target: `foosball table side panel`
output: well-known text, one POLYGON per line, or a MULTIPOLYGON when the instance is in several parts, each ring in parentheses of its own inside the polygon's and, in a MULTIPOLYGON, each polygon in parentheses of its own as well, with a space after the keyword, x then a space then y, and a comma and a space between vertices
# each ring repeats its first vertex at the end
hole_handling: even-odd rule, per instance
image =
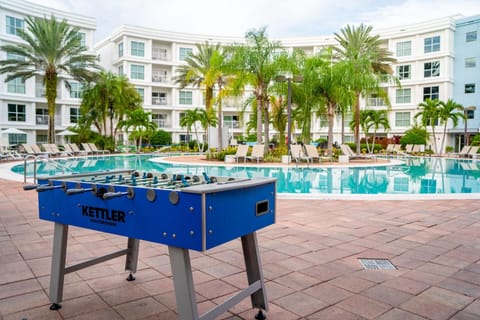
MULTIPOLYGON (((134 198, 130 199, 125 196, 109 200, 104 200, 94 195, 90 192, 67 196, 62 188, 38 193, 39 209, 39 215, 41 219, 68 225, 85 228, 152 242, 201 251, 204 243, 202 231, 202 196, 198 194, 187 194, 179 192, 179 202, 173 205, 169 200, 170 193, 175 191, 163 190, 155 190, 156 197, 154 201, 147 201, 146 188, 136 188, 134 198)), ((128 188, 120 186, 116 188, 119 193, 128 188)))
POLYGON ((254 187, 237 189, 214 193, 206 194, 206 250, 221 244, 248 234, 272 224, 275 223, 275 198, 276 194, 275 181, 267 184, 258 185, 254 187))

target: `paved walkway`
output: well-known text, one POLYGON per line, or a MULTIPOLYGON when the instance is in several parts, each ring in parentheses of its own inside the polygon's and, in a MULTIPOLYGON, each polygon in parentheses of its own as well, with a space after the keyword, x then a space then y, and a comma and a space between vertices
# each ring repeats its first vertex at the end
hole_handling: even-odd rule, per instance
MULTIPOLYGON (((280 199, 277 203, 277 223, 258 232, 261 255, 269 302, 268 319, 317 319, 360 320, 367 319, 390 320, 450 319, 463 320, 480 318, 480 200, 420 201, 360 201, 290 200, 280 199), (386 271, 364 270, 357 258, 387 258, 399 269, 386 271)), ((53 231, 53 224, 38 219, 36 192, 22 190, 22 183, 0 179, 0 312, 5 320, 104 319, 176 319, 174 291, 166 246, 142 241, 136 282, 125 282, 124 257, 66 275, 63 308, 58 311, 49 311, 48 287, 53 231)), ((199 311, 203 313, 246 285, 240 241, 236 240, 203 253, 191 252, 199 311)), ((67 257, 68 265, 123 248, 127 242, 125 238, 78 228, 71 227, 67 257)), ((247 299, 224 315, 221 319, 253 319, 255 312, 247 299)))

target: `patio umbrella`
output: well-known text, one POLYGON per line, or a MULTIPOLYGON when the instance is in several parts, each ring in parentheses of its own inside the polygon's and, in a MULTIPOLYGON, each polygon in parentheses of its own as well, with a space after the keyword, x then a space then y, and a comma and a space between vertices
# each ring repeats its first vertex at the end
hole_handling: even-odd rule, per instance
POLYGON ((26 132, 20 130, 15 128, 8 128, 8 129, 1 131, 0 132, 2 134, 26 134, 26 132))
POLYGON ((65 143, 69 143, 69 138, 67 137, 71 136, 78 135, 78 134, 67 129, 55 134, 58 136, 62 136, 64 140, 65 143))

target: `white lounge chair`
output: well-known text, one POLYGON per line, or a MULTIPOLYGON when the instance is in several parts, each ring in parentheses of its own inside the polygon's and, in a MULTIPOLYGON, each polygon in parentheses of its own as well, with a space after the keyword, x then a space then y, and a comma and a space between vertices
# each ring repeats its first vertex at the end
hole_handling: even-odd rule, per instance
POLYGON ((247 159, 252 160, 256 160, 258 165, 260 160, 263 160, 264 156, 264 149, 265 145, 263 144, 257 144, 253 146, 253 147, 251 155, 247 157, 247 159))
POLYGON ((313 162, 312 158, 308 156, 305 154, 301 145, 292 145, 294 144, 290 145, 290 152, 292 159, 293 160, 297 163, 301 162, 302 161, 306 161, 308 165, 308 163, 313 162))
POLYGON ((244 162, 246 162, 247 156, 248 151, 249 147, 248 145, 238 145, 237 150, 235 156, 235 160, 238 164, 240 158, 243 158, 244 160, 244 162))

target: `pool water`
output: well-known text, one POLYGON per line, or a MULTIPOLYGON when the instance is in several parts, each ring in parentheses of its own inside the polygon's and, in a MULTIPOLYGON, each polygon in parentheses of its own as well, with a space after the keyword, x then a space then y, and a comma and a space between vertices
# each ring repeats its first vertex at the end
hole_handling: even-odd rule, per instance
MULTIPOLYGON (((401 159, 403 163, 398 165, 358 167, 317 167, 309 168, 304 164, 298 167, 292 165, 288 167, 272 167, 262 166, 256 167, 237 165, 223 166, 174 164, 151 161, 156 156, 147 155, 129 155, 82 158, 58 159, 56 165, 50 162, 37 162, 37 175, 54 175, 64 173, 79 173, 119 169, 133 169, 143 172, 155 172, 178 173, 194 175, 200 175, 204 172, 211 176, 226 176, 250 178, 259 177, 272 177, 277 179, 277 193, 312 194, 437 194, 480 193, 480 164, 473 160, 437 158, 422 158, 412 157, 401 159)), ((13 171, 23 175, 23 164, 12 167, 13 171)), ((33 176, 33 164, 29 163, 27 167, 27 176, 33 176)))

